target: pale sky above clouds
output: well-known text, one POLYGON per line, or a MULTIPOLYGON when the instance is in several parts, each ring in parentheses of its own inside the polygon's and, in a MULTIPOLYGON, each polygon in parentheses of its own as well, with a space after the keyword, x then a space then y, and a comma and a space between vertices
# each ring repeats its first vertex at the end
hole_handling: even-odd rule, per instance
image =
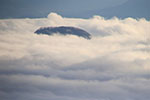
POLYGON ((119 18, 125 18, 130 17, 138 19, 139 18, 145 18, 148 20, 150 20, 150 16, 149 12, 150 8, 150 1, 148 0, 0 0, 0 17, 1 19, 12 18, 39 18, 46 17, 49 13, 54 12, 60 14, 65 17, 84 18, 89 18, 93 16, 93 15, 97 15, 105 17, 110 19, 115 16, 119 18))
POLYGON ((60 13, 65 16, 77 17, 76 15, 78 14, 78 18, 79 16, 80 18, 80 14, 83 15, 80 13, 87 13, 89 11, 91 12, 93 10, 101 9, 113 6, 118 5, 128 0, 0 0, 0 18, 4 18, 25 17, 46 17, 48 13, 53 12, 60 13))

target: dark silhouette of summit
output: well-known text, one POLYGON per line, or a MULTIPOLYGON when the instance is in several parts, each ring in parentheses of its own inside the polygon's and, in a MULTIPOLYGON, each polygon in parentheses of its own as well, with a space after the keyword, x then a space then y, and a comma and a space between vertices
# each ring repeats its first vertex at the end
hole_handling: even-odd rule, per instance
POLYGON ((74 27, 66 26, 61 26, 59 27, 44 27, 39 29, 35 31, 35 33, 40 34, 44 34, 51 35, 55 34, 68 35, 74 35, 85 38, 86 39, 91 39, 91 35, 87 32, 82 29, 74 27))

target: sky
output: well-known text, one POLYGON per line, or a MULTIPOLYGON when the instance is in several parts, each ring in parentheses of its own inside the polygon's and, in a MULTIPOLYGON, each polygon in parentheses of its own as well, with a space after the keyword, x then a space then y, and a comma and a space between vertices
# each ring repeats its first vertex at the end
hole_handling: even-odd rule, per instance
POLYGON ((117 17, 123 19, 128 17, 137 18, 135 19, 144 18, 150 21, 150 12, 149 14, 150 6, 150 1, 148 0, 60 0, 62 1, 58 0, 0 0, 0 19, 13 18, 40 18, 47 17, 47 16, 49 13, 54 12, 59 14, 65 17, 78 18, 89 18, 93 16, 93 15, 97 15, 102 16, 108 19, 110 19, 114 17, 117 17))
MULTIPOLYGON (((150 96, 150 61, 150 21, 145 17, 137 18, 126 16, 125 18, 113 17, 108 19, 103 16, 93 14, 92 16, 87 18, 79 17, 68 17, 62 14, 62 15, 57 12, 51 12, 42 17, 29 17, 29 15, 21 17, 13 17, 11 16, 0 19, 0 96, 1 100, 149 100, 150 96), (70 26, 80 28, 86 31, 92 35, 92 39, 88 40, 74 35, 67 35, 65 36, 57 34, 51 36, 42 34, 36 34, 33 32, 42 27, 57 27, 60 26, 70 26)), ((19 6, 23 9, 28 2, 23 0, 17 2, 22 2, 22 5, 17 4, 16 0, 3 1, 3 7, 15 7, 19 6), (12 4, 12 6, 7 6, 12 4)), ((111 4, 112 0, 108 0, 106 6, 111 6, 116 5, 117 9, 121 5, 129 4, 129 1, 124 3, 118 4, 119 0, 111 4)), ((61 3, 56 0, 56 1, 51 4, 53 9, 57 9, 56 5, 63 8, 66 3, 61 3)), ((28 6, 36 6, 34 1, 28 6)), ((95 10, 97 7, 92 6, 95 10)), ((86 7, 81 10, 85 11, 86 7)), ((13 11, 12 14, 17 15, 13 11)), ((46 3, 46 0, 42 1, 46 3)))
POLYGON ((0 18, 5 18, 28 17, 45 17, 51 12, 55 12, 67 17, 87 17, 82 15, 82 13, 86 14, 89 18, 90 17, 93 15, 87 15, 89 11, 91 12, 91 11, 99 9, 103 9, 109 7, 121 4, 128 0, 60 0, 62 1, 58 0, 0 0, 0 18))

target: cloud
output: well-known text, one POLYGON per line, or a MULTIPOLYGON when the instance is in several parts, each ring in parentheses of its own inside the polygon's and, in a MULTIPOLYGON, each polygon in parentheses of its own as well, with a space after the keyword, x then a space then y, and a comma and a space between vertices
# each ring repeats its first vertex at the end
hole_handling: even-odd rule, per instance
POLYGON ((150 40, 149 36, 150 31, 149 26, 150 26, 150 22, 144 19, 135 20, 134 18, 118 19, 119 18, 106 19, 100 16, 95 16, 91 18, 87 19, 75 18, 64 18, 59 15, 55 13, 48 14, 48 18, 28 19, 8 19, 0 20, 0 97, 4 100, 36 100, 99 100, 149 100, 150 96, 149 97, 150 87, 149 85, 150 81, 150 62, 149 64, 150 56, 150 40), (65 36, 57 35, 50 36, 46 35, 40 35, 34 34, 35 30, 41 27, 54 26, 73 26, 81 28, 92 34, 92 39, 88 40, 76 36, 70 35, 65 36))

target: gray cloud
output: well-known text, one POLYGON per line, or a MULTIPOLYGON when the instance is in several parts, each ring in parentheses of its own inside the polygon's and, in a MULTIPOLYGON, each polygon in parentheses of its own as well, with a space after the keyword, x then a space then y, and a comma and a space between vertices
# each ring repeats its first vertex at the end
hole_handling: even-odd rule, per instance
POLYGON ((64 18, 54 13, 48 14, 48 18, 32 19, 12 19, 0 20, 0 97, 4 100, 61 100, 130 100, 149 100, 150 96, 149 97, 150 87, 149 85, 150 81, 150 63, 149 44, 150 22, 143 19, 136 20, 131 18, 127 18, 123 20, 116 18, 111 19, 107 20, 102 17, 98 16, 94 16, 93 18, 85 19, 68 18, 64 18), (93 38, 91 40, 87 40, 79 37, 69 35, 67 36, 53 35, 55 36, 40 35, 34 34, 34 31, 40 27, 49 26, 63 26, 73 26, 78 27, 84 29, 92 34, 93 38))

